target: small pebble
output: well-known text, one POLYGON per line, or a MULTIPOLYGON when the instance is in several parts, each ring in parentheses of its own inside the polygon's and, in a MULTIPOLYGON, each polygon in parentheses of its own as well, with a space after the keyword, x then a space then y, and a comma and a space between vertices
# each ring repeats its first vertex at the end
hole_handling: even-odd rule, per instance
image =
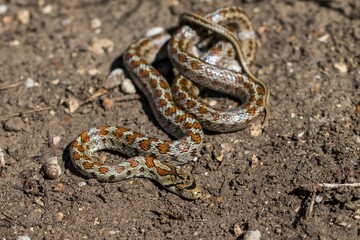
POLYGON ((56 184, 56 186, 54 187, 54 191, 58 192, 62 192, 65 188, 65 185, 61 183, 60 183, 56 184))
POLYGON ((55 136, 52 138, 52 142, 53 146, 55 146, 61 141, 61 137, 59 136, 55 136))
POLYGON ((17 14, 17 18, 19 21, 21 23, 25 25, 29 23, 30 19, 30 12, 27 10, 20 10, 17 14))
POLYGON ((15 118, 7 120, 4 125, 4 129, 7 131, 12 132, 18 132, 23 130, 27 127, 24 126, 26 126, 22 119, 19 117, 15 117, 15 118))
POLYGON ((37 87, 41 85, 33 79, 31 78, 27 78, 25 84, 26 88, 28 88, 37 87))
POLYGON ((68 100, 67 105, 68 103, 68 109, 70 113, 73 113, 79 108, 80 104, 79 100, 73 97, 72 97, 68 100))
POLYGON ((4 154, 5 156, 3 149, 0 148, 0 167, 3 166, 5 166, 5 159, 4 154))
POLYGON ((243 234, 243 231, 239 224, 235 224, 233 227, 233 231, 235 236, 238 237, 243 234))
POLYGON ((17 240, 30 240, 32 239, 28 236, 19 236, 18 235, 17 240))
POLYGON ((20 41, 15 39, 15 40, 10 41, 9 44, 10 46, 15 47, 19 46, 20 45, 20 41))
POLYGON ((59 213, 55 213, 53 216, 53 220, 56 222, 60 222, 63 221, 64 217, 64 214, 61 212, 57 212, 59 213))
POLYGON ((251 159, 251 168, 253 168, 253 169, 257 167, 259 164, 259 158, 255 155, 253 155, 251 159))
POLYGON ((346 73, 348 72, 348 68, 346 64, 344 63, 336 63, 335 62, 334 67, 342 73, 346 73))
POLYGON ((84 180, 83 182, 79 182, 78 185, 81 187, 88 185, 87 184, 84 180))
POLYGON ((319 42, 326 43, 327 43, 330 36, 329 34, 325 34, 321 36, 317 39, 319 42))
POLYGON ((221 151, 217 152, 215 156, 216 160, 220 162, 222 162, 224 157, 224 152, 222 149, 221 151))
POLYGON ((113 69, 106 79, 103 84, 103 87, 108 90, 116 87, 122 85, 120 84, 124 81, 125 77, 123 69, 119 68, 113 69))
POLYGON ((8 24, 12 22, 13 21, 12 17, 8 16, 4 16, 2 19, 2 21, 4 24, 8 24))
POLYGON ((102 25, 102 23, 100 19, 96 18, 94 18, 93 20, 92 18, 90 25, 92 29, 96 29, 101 27, 102 25))
POLYGON ((105 53, 111 53, 113 50, 114 46, 114 42, 108 39, 102 39, 94 38, 91 42, 89 49, 91 51, 97 54, 101 55, 105 53))
POLYGON ((62 170, 59 164, 56 155, 45 160, 45 162, 42 167, 42 171, 44 172, 45 176, 49 178, 50 179, 54 179, 58 178, 62 174, 62 170))
POLYGON ((215 100, 210 100, 209 102, 209 106, 213 107, 213 106, 217 105, 217 101, 215 100))
POLYGON ((130 79, 124 79, 124 80, 121 85, 121 90, 123 93, 130 94, 134 94, 136 93, 136 89, 133 83, 130 79))
POLYGON ((118 230, 110 230, 109 233, 111 235, 116 235, 117 234, 121 232, 118 230))
POLYGON ((46 5, 42 10, 43 15, 44 14, 48 14, 52 12, 53 8, 52 5, 48 4, 50 5, 46 5))
POLYGON ((261 234, 259 230, 250 230, 246 232, 244 236, 243 240, 260 240, 261 238, 261 234))
POLYGON ((262 124, 260 123, 255 123, 251 125, 250 126, 250 135, 254 137, 257 137, 261 135, 262 131, 262 124))
POLYGON ((92 70, 91 68, 88 72, 89 75, 91 76, 95 76, 100 74, 102 72, 98 69, 94 68, 92 70))
POLYGON ((154 27, 148 30, 145 35, 146 37, 150 37, 163 32, 166 30, 162 27, 158 26, 159 27, 154 27))
POLYGON ((319 195, 318 194, 315 198, 315 202, 318 203, 320 203, 322 201, 323 197, 319 195))
POLYGON ((3 4, 0 4, 0 14, 5 14, 6 13, 8 9, 7 5, 3 4))

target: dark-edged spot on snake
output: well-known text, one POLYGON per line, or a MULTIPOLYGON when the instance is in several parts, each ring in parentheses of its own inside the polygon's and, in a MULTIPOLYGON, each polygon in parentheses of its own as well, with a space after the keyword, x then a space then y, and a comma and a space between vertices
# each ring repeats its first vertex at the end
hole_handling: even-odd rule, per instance
POLYGON ((82 157, 82 159, 86 160, 90 160, 91 159, 88 155, 84 154, 80 157, 82 157))
POLYGON ((176 92, 180 90, 180 87, 176 85, 172 87, 172 91, 175 92, 176 92))
POLYGON ((116 165, 115 170, 117 173, 122 173, 125 169, 125 167, 121 166, 117 166, 116 165))
POLYGON ((109 176, 109 181, 113 181, 115 179, 115 175, 113 174, 109 176))
POLYGON ((135 168, 137 165, 138 167, 138 162, 134 161, 136 160, 132 158, 128 159, 125 161, 128 162, 130 165, 130 167, 135 168))
POLYGON ((105 174, 110 170, 106 167, 99 167, 98 170, 99 173, 101 174, 105 174))
POLYGON ((208 111, 204 106, 200 106, 198 109, 198 112, 202 115, 208 113, 208 111))
POLYGON ((167 105, 167 101, 163 99, 161 99, 157 102, 157 106, 160 108, 167 105))
POLYGON ((120 127, 118 127, 113 134, 115 137, 116 138, 118 139, 122 137, 124 132, 128 131, 128 129, 120 127))
POLYGON ((251 102, 255 102, 256 100, 256 96, 252 94, 251 94, 248 99, 250 103, 251 102))
POLYGON ((191 66, 193 70, 197 70, 201 68, 201 63, 198 61, 194 60, 191 62, 191 66))
POLYGON ((75 152, 72 154, 72 160, 75 161, 80 160, 81 156, 79 153, 75 152))
POLYGON ((134 69, 140 66, 141 62, 140 60, 134 60, 130 62, 130 68, 133 69, 134 69))
POLYGON ((77 148, 78 144, 78 141, 76 140, 72 142, 71 147, 72 148, 77 148))
POLYGON ((130 170, 129 169, 126 173, 127 176, 131 175, 132 171, 130 170))
POLYGON ((143 78, 145 78, 149 76, 149 71, 145 69, 140 69, 139 72, 139 76, 143 78))
POLYGON ((157 89, 154 93, 154 97, 157 98, 161 96, 162 95, 162 91, 158 89, 158 91, 157 89))
POLYGON ((181 101, 181 100, 186 99, 187 95, 184 93, 178 93, 177 95, 177 99, 181 101))
POLYGON ((170 168, 170 171, 167 170, 159 167, 156 167, 156 172, 161 176, 170 175, 174 175, 176 172, 175 167, 168 165, 166 166, 170 168))
POLYGON ((186 115, 190 115, 185 113, 183 114, 182 114, 176 117, 175 122, 178 122, 176 123, 181 122, 185 121, 188 116, 186 115))
POLYGON ((256 102, 259 107, 260 107, 264 106, 264 103, 263 99, 259 98, 256 102))
POLYGON ((238 74, 237 76, 236 74, 236 81, 237 83, 241 83, 243 81, 243 77, 242 76, 238 74))
POLYGON ((196 102, 192 100, 188 100, 186 104, 188 108, 192 108, 196 106, 196 102))
POLYGON ((85 151, 85 147, 82 145, 77 145, 76 148, 79 152, 84 152, 85 151))
POLYGON ((143 135, 139 133, 133 132, 135 133, 126 136, 126 139, 129 144, 133 144, 137 138, 143 137, 143 135))
POLYGON ((264 92, 263 88, 259 86, 259 87, 256 88, 256 91, 258 95, 263 95, 264 93, 264 92))
POLYGON ((108 134, 107 128, 109 127, 105 126, 101 126, 103 127, 98 127, 98 131, 99 129, 98 134, 98 135, 102 137, 108 134))
POLYGON ((150 67, 150 71, 153 76, 161 76, 161 75, 156 69, 152 67, 151 69, 150 67))
POLYGON ((177 44, 179 48, 183 48, 184 43, 183 39, 179 39, 178 43, 177 44))
POLYGON ((86 143, 90 141, 90 139, 88 135, 88 131, 89 130, 85 131, 81 134, 81 139, 83 143, 86 143))
POLYGON ((145 165, 149 168, 155 167, 154 158, 155 157, 150 156, 146 156, 145 159, 145 165))
POLYGON ((256 112, 256 109, 254 108, 251 108, 247 109, 247 111, 249 115, 254 116, 256 112))
POLYGON ((186 180, 190 181, 191 179, 190 175, 187 175, 186 180))
POLYGON ((174 114, 178 109, 179 108, 175 105, 171 107, 166 109, 165 111, 165 115, 168 116, 170 116, 174 114))
POLYGON ((150 85, 153 89, 154 88, 157 86, 157 80, 153 78, 151 78, 150 81, 150 85))
POLYGON ((150 149, 151 147, 151 143, 152 141, 148 139, 144 140, 143 140, 140 142, 139 143, 140 148, 144 151, 146 151, 150 149))
POLYGON ((200 144, 202 140, 202 138, 200 134, 195 133, 191 131, 188 131, 186 135, 190 136, 192 141, 198 144, 200 144))
POLYGON ((186 62, 187 60, 187 58, 185 54, 179 53, 178 56, 178 60, 181 62, 186 62))
POLYGON ((193 124, 189 122, 186 122, 184 125, 185 130, 186 129, 188 129, 192 128, 193 124))
POLYGON ((92 169, 94 166, 94 164, 95 163, 86 161, 82 163, 84 169, 92 169))
POLYGON ((169 88, 169 84, 164 80, 161 80, 160 82, 160 86, 164 89, 168 89, 169 88))
POLYGON ((171 95, 169 94, 171 93, 166 92, 164 95, 165 98, 169 101, 173 101, 173 99, 171 95))
POLYGON ((142 166, 139 170, 139 172, 143 172, 141 173, 145 172, 144 166, 143 168, 142 166))
POLYGON ((157 148, 161 154, 167 154, 169 152, 170 148, 170 144, 168 142, 164 142, 164 143, 158 145, 157 148))

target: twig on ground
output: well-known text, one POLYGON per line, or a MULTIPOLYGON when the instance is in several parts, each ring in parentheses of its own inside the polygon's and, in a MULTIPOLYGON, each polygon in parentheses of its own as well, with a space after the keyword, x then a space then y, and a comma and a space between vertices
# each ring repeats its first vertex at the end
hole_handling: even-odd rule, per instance
POLYGON ((341 184, 335 183, 321 183, 314 185, 314 188, 312 194, 312 198, 310 203, 309 208, 307 212, 307 216, 310 216, 312 213, 314 208, 317 190, 318 188, 323 187, 321 188, 326 188, 333 189, 343 187, 360 187, 360 183, 345 183, 341 184))
POLYGON ((7 115, 0 117, 0 121, 3 120, 5 120, 9 118, 21 116, 21 115, 33 113, 43 111, 50 110, 53 108, 51 107, 42 107, 44 108, 35 109, 23 112, 20 112, 12 114, 7 115))
POLYGON ((360 183, 347 183, 341 184, 333 183, 335 184, 329 183, 324 183, 316 185, 319 187, 329 188, 333 188, 348 187, 360 187, 360 183))
POLYGON ((312 193, 312 198, 310 203, 309 208, 306 215, 309 217, 312 214, 315 203, 316 193, 317 193, 316 188, 317 187, 314 187, 314 191, 312 193))
POLYGON ((0 87, 0 91, 9 89, 14 88, 23 84, 24 82, 25 81, 20 81, 22 82, 19 82, 7 85, 1 86, 0 87))

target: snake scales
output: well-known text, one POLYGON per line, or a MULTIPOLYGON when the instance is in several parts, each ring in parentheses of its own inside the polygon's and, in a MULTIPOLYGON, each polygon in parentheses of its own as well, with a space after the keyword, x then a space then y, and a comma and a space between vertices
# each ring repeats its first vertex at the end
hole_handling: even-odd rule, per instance
POLYGON ((164 32, 148 37, 141 38, 129 46, 123 55, 123 61, 134 82, 147 98, 157 120, 163 128, 178 140, 163 140, 145 135, 123 127, 111 126, 96 127, 85 131, 72 142, 70 149, 70 154, 73 165, 85 176, 103 181, 112 182, 135 177, 143 177, 155 180, 165 188, 187 199, 198 199, 201 195, 201 189, 190 174, 182 170, 179 166, 195 160, 199 155, 204 136, 203 129, 219 132, 232 132, 246 127, 249 122, 265 110, 265 122, 268 117, 267 99, 269 94, 268 88, 264 83, 253 76, 247 66, 253 62, 256 48, 255 33, 249 20, 241 8, 235 7, 226 7, 218 10, 203 17, 192 13, 183 14, 181 18, 183 24, 172 37, 164 32), (224 111, 212 108, 201 101, 197 95, 199 85, 230 95, 243 100, 243 104, 237 108, 224 111), (179 74, 175 78, 171 88, 163 76, 151 65, 155 60, 157 53, 167 43, 168 55, 172 64, 179 74), (131 157, 116 164, 106 164, 93 157, 93 153, 102 150, 114 150, 131 157), (196 47, 214 42, 214 38, 218 40, 205 51, 201 51, 196 47))

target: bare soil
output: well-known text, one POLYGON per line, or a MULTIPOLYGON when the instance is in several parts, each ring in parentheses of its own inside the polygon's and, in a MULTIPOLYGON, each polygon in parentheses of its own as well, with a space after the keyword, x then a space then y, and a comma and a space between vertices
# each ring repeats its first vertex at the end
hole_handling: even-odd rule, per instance
POLYGON ((124 0, 118 1, 102 0, 62 1, 40 0, 1 0, 9 9, 0 15, 0 147, 4 157, 0 165, 0 239, 15 239, 20 236, 28 236, 32 239, 241 239, 248 230, 260 230, 263 239, 360 239, 360 189, 355 187, 323 188, 318 183, 360 183, 360 2, 356 0, 316 1, 245 0, 236 2, 230 1, 124 0), (220 7, 237 3, 248 12, 257 31, 259 48, 252 72, 268 84, 270 91, 271 122, 266 130, 256 137, 249 128, 239 132, 222 134, 206 134, 204 149, 198 161, 187 166, 209 197, 198 201, 186 201, 146 179, 136 179, 115 183, 102 183, 84 178, 72 167, 68 154, 68 146, 79 133, 91 127, 102 125, 120 125, 162 138, 168 137, 155 121, 147 102, 139 91, 140 99, 115 103, 113 108, 104 108, 104 97, 113 100, 125 95, 117 88, 71 112, 68 103, 84 102, 98 90, 126 47, 152 27, 159 26, 170 28, 177 26, 179 15, 185 11, 207 13, 220 7), (41 170, 42 163, 52 156, 57 156, 63 171, 62 175, 54 180, 45 179, 41 170), (102 53, 92 48, 99 39, 108 39, 111 45, 102 53), (96 18, 102 21, 101 27, 91 27, 91 21, 96 18), (30 14, 27 20, 26 11, 30 14))

